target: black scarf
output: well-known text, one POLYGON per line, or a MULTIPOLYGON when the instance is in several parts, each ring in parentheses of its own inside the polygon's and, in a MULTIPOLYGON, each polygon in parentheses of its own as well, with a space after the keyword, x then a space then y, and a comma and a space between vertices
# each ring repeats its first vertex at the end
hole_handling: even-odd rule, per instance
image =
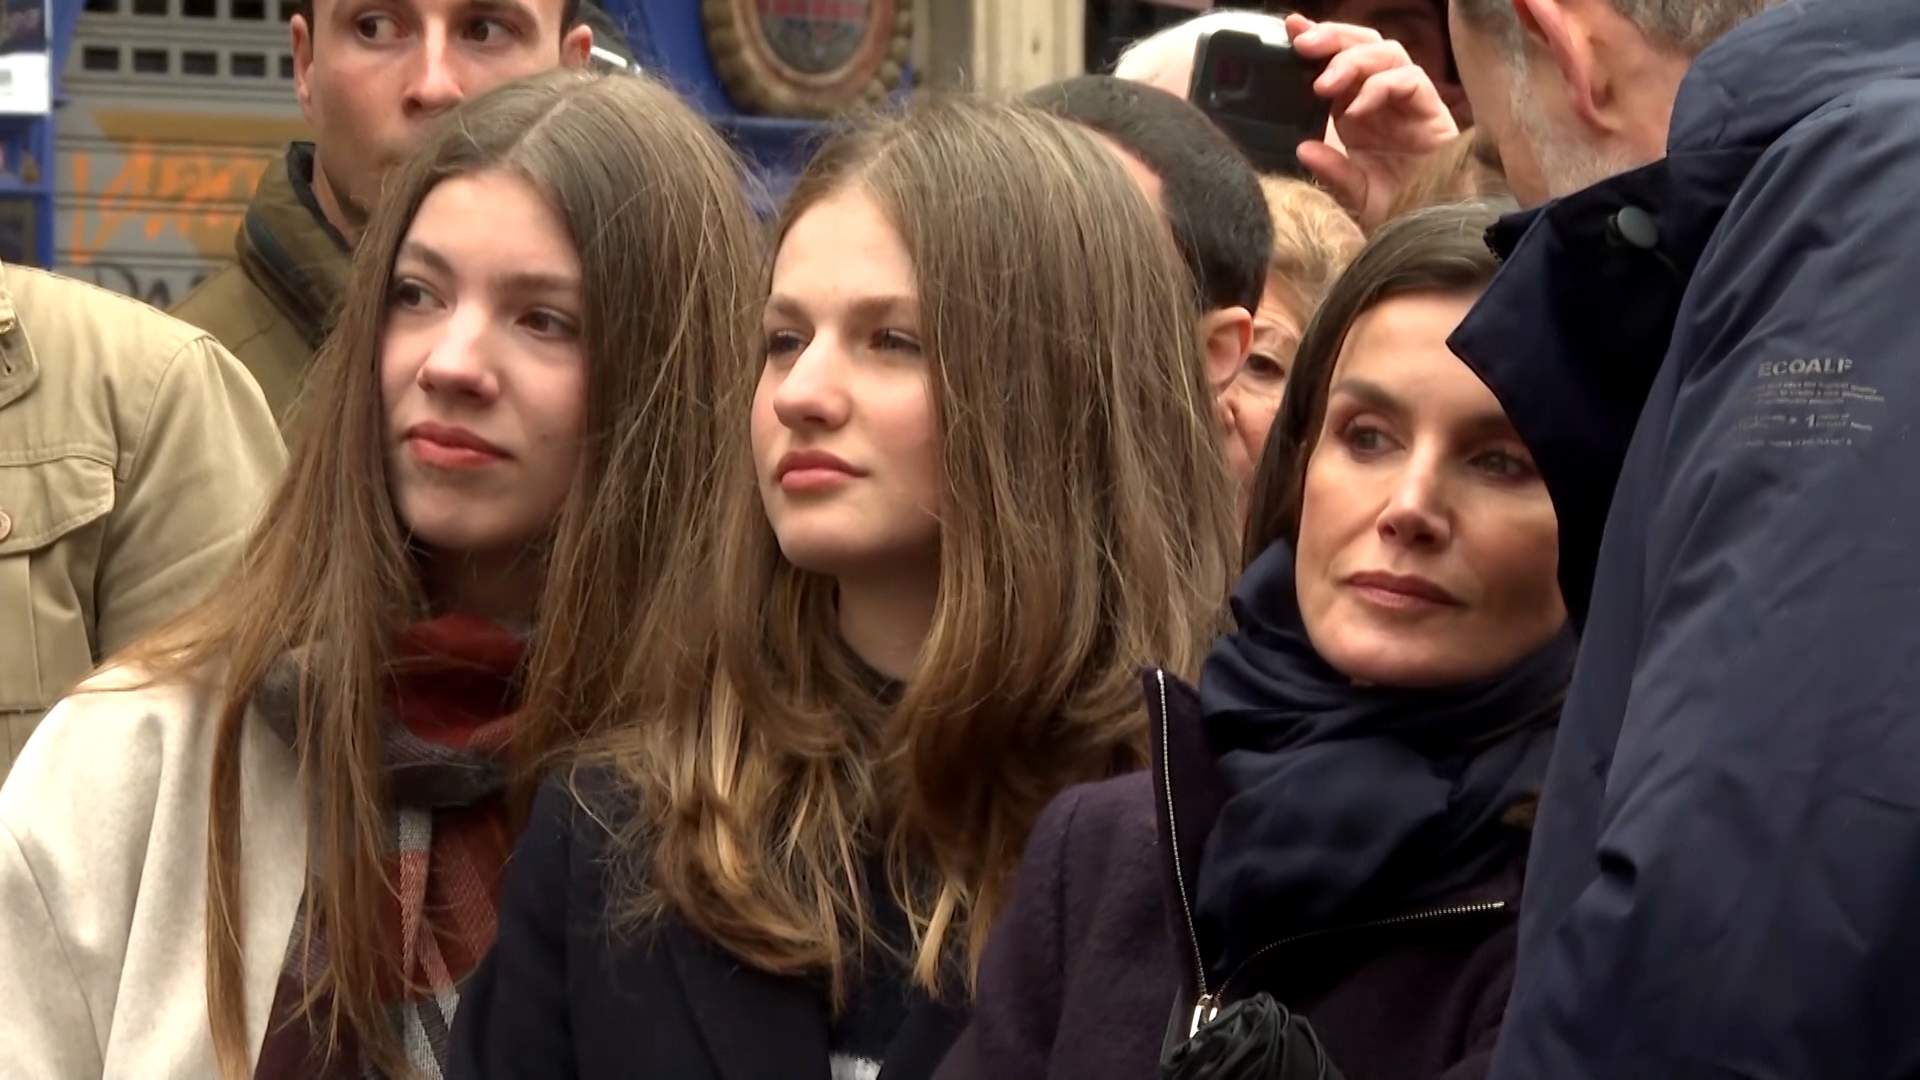
POLYGON ((1502 820, 1514 806, 1539 791, 1576 648, 1570 631, 1492 680, 1454 687, 1414 690, 1355 685, 1314 651, 1298 610, 1292 545, 1278 541, 1248 568, 1232 598, 1238 629, 1218 641, 1204 669, 1200 692, 1207 736, 1229 795, 1205 846, 1196 884, 1195 910, 1201 940, 1211 943, 1211 973, 1226 976, 1247 954, 1276 937, 1415 910, 1482 880, 1503 862, 1523 855, 1528 835, 1502 820))

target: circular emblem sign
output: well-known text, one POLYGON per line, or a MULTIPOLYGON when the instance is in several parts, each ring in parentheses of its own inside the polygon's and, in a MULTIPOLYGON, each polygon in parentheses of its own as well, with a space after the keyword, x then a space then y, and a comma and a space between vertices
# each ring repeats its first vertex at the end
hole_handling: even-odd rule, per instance
POLYGON ((702 0, 709 46, 722 79, 734 99, 747 110, 778 115, 823 116, 860 103, 882 100, 901 80, 911 34, 910 0, 702 0))

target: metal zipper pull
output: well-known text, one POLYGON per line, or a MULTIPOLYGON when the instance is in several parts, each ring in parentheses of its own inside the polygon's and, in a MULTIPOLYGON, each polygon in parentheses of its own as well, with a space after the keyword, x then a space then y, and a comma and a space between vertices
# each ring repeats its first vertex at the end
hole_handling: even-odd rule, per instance
POLYGON ((1206 994, 1199 998, 1193 1010, 1188 1038, 1192 1038, 1206 1025, 1212 1022, 1219 1014, 1219 997, 1213 994, 1206 994))

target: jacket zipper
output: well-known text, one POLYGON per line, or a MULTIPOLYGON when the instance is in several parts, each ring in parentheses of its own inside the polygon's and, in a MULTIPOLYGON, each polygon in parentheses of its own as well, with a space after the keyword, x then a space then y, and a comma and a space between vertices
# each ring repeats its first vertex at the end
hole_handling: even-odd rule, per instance
POLYGON ((1481 902, 1395 916, 1357 924, 1320 929, 1287 936, 1263 946, 1243 960, 1217 989, 1210 990, 1190 899, 1179 860, 1178 828, 1174 804, 1165 670, 1156 668, 1162 735, 1162 759, 1164 767, 1170 843, 1176 885, 1193 959, 1198 995, 1189 1024, 1189 1039, 1218 1015, 1228 988, 1252 966, 1272 952, 1302 941, 1336 934, 1391 927, 1455 917, 1490 914, 1506 910, 1511 904, 1503 900, 1481 902))
POLYGON ((1209 990, 1203 957, 1198 940, 1196 925, 1180 862, 1177 819, 1175 813, 1170 750, 1170 721, 1168 710, 1165 670, 1160 668, 1155 670, 1158 691, 1162 738, 1162 757, 1168 815, 1169 839, 1175 881, 1193 957, 1198 994, 1189 1033, 1189 1038, 1201 1027, 1203 1011, 1209 1020, 1216 1011, 1217 998, 1209 990))
POLYGON ((1495 900, 1411 913, 1365 922, 1304 932, 1281 938, 1262 947, 1243 960, 1215 992, 1210 1000, 1205 1000, 1195 1010, 1195 1031, 1216 1016, 1230 986, 1259 961, 1274 951, 1306 940, 1346 933, 1400 926, 1449 918, 1490 914, 1507 910, 1509 901, 1495 900), (1207 1010, 1203 1017, 1202 1006, 1207 1010))

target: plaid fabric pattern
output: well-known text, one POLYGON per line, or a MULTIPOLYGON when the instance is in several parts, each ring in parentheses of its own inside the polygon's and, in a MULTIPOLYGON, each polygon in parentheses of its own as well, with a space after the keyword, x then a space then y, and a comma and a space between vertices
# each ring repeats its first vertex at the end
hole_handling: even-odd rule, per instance
MULTIPOLYGON (((454 615, 414 625, 399 640, 382 753, 391 793, 388 870, 396 895, 387 926, 408 979, 385 990, 388 1020, 404 1046, 414 1076, 433 1080, 446 1076, 450 1028, 459 1002, 458 984, 483 958, 496 935, 498 885, 514 839, 508 815, 504 756, 513 732, 519 694, 518 669, 526 640, 484 619, 454 615)), ((327 968, 326 928, 309 924, 309 906, 303 902, 295 922, 255 1076, 262 1079, 379 1077, 348 1031, 333 1046, 299 1009, 307 987, 327 968)), ((292 655, 276 665, 254 699, 263 717, 294 746, 300 664, 292 655)), ((324 1002, 312 1015, 324 1018, 324 1002)))

